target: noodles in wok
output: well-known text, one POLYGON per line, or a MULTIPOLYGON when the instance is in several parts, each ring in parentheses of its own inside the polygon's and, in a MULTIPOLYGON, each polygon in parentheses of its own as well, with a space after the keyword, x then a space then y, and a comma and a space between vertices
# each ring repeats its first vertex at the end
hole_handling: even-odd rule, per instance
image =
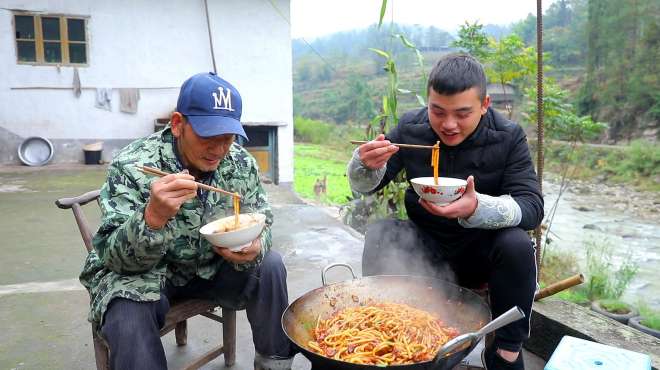
POLYGON ((314 352, 334 359, 353 363, 385 366, 400 364, 408 364, 432 360, 441 346, 459 334, 455 328, 446 326, 443 322, 429 313, 404 304, 383 302, 364 306, 345 308, 326 320, 319 320, 313 332, 313 340, 308 342, 308 348, 314 352))

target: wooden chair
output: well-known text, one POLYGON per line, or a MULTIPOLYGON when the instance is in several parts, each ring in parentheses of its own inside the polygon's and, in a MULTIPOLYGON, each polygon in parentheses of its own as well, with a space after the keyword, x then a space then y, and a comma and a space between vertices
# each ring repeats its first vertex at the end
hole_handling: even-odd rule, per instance
MULTIPOLYGON (((199 315, 221 323, 223 332, 223 343, 185 366, 185 370, 197 369, 219 356, 224 355, 225 365, 229 367, 235 363, 236 345, 236 311, 220 307, 222 316, 217 315, 214 310, 219 307, 211 301, 198 299, 191 299, 171 302, 171 307, 166 317, 165 325, 160 331, 161 337, 174 329, 177 345, 182 346, 187 344, 187 319, 199 315)), ((73 198, 66 198, 58 199, 55 203, 60 209, 72 209, 77 224, 88 253, 93 250, 92 241, 93 235, 82 210, 82 206, 93 201, 98 202, 100 190, 94 190, 73 198)), ((97 370, 109 370, 109 350, 106 341, 97 335, 96 327, 92 327, 92 335, 95 353, 96 366, 97 370)))

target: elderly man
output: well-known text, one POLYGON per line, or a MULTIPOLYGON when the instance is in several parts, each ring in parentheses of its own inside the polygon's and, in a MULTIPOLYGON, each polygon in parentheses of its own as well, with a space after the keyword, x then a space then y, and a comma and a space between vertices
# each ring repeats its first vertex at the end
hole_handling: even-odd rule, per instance
POLYGON ((286 369, 291 367, 292 347, 281 328, 280 318, 288 303, 285 268, 280 255, 271 249, 272 214, 259 178, 255 159, 234 140, 236 135, 247 138, 240 122, 242 107, 241 97, 235 87, 213 73, 202 73, 190 77, 181 87, 176 110, 172 115, 170 126, 159 132, 133 142, 119 152, 108 169, 107 181, 101 191, 102 223, 93 240, 94 250, 88 257, 80 279, 91 294, 90 321, 97 323, 110 348, 111 367, 117 370, 140 369, 167 369, 167 364, 159 333, 173 298, 204 298, 213 300, 225 307, 237 309, 246 308, 256 350, 255 369, 286 369), (260 236, 237 252, 211 245, 198 231, 206 222, 233 213, 231 197, 199 188, 195 181, 240 193, 242 211, 264 213, 267 217, 267 225, 260 236), (154 167, 173 174, 155 179, 138 171, 140 165, 154 167))
POLYGON ((488 282, 492 314, 498 316, 514 306, 519 306, 528 316, 497 331, 493 345, 484 352, 484 361, 488 369, 524 369, 520 352, 522 343, 529 336, 529 318, 536 285, 536 272, 534 249, 526 231, 535 228, 543 219, 543 202, 522 127, 507 120, 489 106, 489 98, 486 92, 486 76, 480 63, 468 55, 449 55, 439 60, 430 74, 428 82, 428 107, 404 114, 396 128, 357 148, 347 168, 352 189, 362 193, 373 193, 387 185, 400 171, 405 170, 408 179, 434 176, 430 163, 431 151, 400 148, 390 143, 433 145, 440 140, 440 176, 467 179, 467 189, 462 197, 449 205, 441 206, 420 199, 410 186, 406 191, 405 204, 409 221, 387 220, 368 226, 362 263, 364 275, 385 274, 425 274, 446 278, 448 272, 455 275, 461 285, 475 287, 488 282))

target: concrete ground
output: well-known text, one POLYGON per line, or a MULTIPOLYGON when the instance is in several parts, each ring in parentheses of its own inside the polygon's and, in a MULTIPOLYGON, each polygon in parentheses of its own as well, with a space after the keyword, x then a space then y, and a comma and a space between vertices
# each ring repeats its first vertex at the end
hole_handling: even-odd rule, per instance
MULTIPOLYGON (((98 166, 48 166, 41 169, 18 167, 0 167, 0 215, 4 216, 0 228, 3 236, 0 243, 0 328, 0 369, 93 369, 95 365, 91 340, 91 327, 87 321, 88 294, 76 280, 86 254, 71 212, 57 209, 53 202, 59 197, 76 195, 100 186, 104 179, 105 168, 98 166)), ((360 274, 360 260, 363 240, 360 235, 340 222, 332 210, 303 203, 292 191, 285 187, 266 185, 275 218, 273 230, 274 248, 282 254, 288 270, 289 297, 292 301, 308 291, 321 285, 320 269, 332 262, 349 262, 360 274)), ((179 368, 196 356, 203 354, 221 340, 221 326, 201 316, 190 320, 188 326, 188 345, 181 347, 176 346, 173 332, 162 339, 171 369, 179 368)), ((254 352, 250 328, 243 310, 237 314, 237 361, 233 370, 251 369, 254 352)), ((543 361, 526 353, 527 369, 543 369, 543 361)), ((330 281, 340 281, 350 278, 349 272, 337 269, 328 275, 330 281)), ((85 211, 92 224, 97 224, 99 217, 98 209, 93 205, 85 211)), ((302 356, 296 355, 294 369, 309 369, 311 364, 302 356)), ((225 369, 223 358, 218 358, 202 369, 225 369)), ((469 363, 480 366, 476 350, 469 363)))

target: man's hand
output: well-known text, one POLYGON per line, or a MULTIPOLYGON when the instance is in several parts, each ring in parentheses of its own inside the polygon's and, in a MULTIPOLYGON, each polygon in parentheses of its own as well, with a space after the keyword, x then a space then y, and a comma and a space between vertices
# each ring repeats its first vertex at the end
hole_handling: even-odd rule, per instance
POLYGON ((215 252, 226 260, 230 262, 238 264, 242 264, 247 263, 254 260, 260 252, 261 248, 261 238, 259 237, 250 243, 244 245, 240 251, 234 252, 227 248, 213 246, 215 252))
POLYGON ((430 213, 437 216, 441 216, 446 218, 453 219, 459 218, 466 219, 473 215, 478 205, 477 196, 475 189, 473 176, 469 176, 467 180, 467 185, 465 193, 457 200, 447 205, 441 206, 435 204, 422 199, 419 199, 420 204, 430 213))
POLYGON ((373 140, 361 145, 359 148, 359 153, 360 159, 369 169, 379 169, 385 166, 390 157, 396 153, 399 149, 397 146, 391 144, 389 140, 385 140, 385 136, 382 133, 373 140))
POLYGON ((150 197, 144 213, 145 221, 151 229, 161 229, 168 221, 172 217, 177 213, 183 203, 196 197, 197 185, 194 180, 193 176, 183 173, 178 173, 165 176, 151 183, 150 197))

